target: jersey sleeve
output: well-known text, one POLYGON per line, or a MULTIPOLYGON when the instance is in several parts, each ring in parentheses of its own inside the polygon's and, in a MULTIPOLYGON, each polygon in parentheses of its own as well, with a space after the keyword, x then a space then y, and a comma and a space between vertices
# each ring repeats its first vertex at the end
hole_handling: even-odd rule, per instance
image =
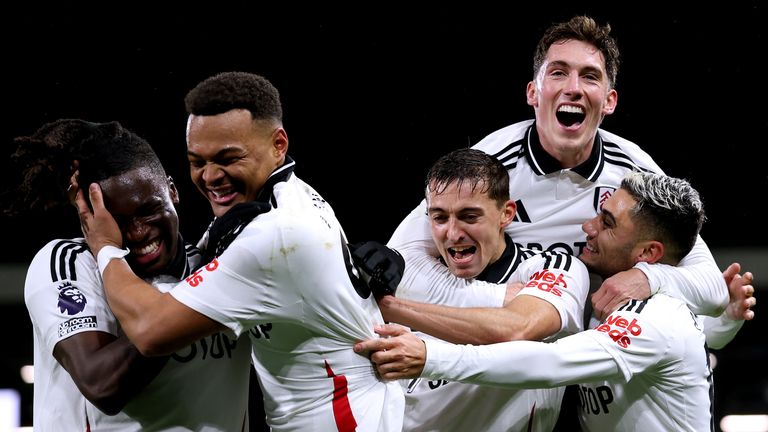
MULTIPOLYGON (((337 226, 308 214, 274 209, 268 213, 260 215, 249 224, 219 257, 197 271, 169 292, 175 299, 229 328, 238 336, 255 326, 267 322, 301 322, 307 324, 317 321, 320 327, 343 328, 361 339, 369 337, 369 333, 361 333, 360 328, 371 332, 374 323, 359 312, 362 304, 369 305, 377 312, 373 298, 366 293, 358 293, 353 285, 344 260, 342 235, 337 226)), ((378 314, 378 322, 384 322, 378 314)))
POLYGON ((581 261, 569 254, 556 253, 536 255, 523 262, 517 273, 524 285, 518 295, 528 295, 538 297, 552 304, 557 310, 560 316, 561 326, 558 336, 576 333, 583 330, 583 322, 584 308, 589 290, 589 273, 581 261))
POLYGON ((428 219, 426 215, 426 202, 423 202, 407 216, 398 227, 387 245, 401 253, 406 264, 404 273, 395 296, 405 299, 427 303, 431 303, 457 307, 497 307, 503 305, 506 292, 506 284, 494 284, 476 280, 470 281, 456 277, 437 258, 438 254, 432 238, 428 219))
POLYGON ((706 315, 717 317, 723 312, 729 301, 728 288, 722 275, 709 249, 700 236, 690 253, 676 266, 657 264, 638 263, 634 266, 644 272, 648 279, 652 293, 660 292, 679 299, 687 303, 693 312, 699 315, 706 315))
POLYGON ((736 335, 746 321, 742 320, 735 320, 731 319, 724 313, 718 317, 700 316, 708 347, 715 349, 721 349, 727 345, 736 335))
POLYGON ((292 231, 285 232, 279 224, 272 223, 277 219, 268 213, 257 218, 247 226, 219 257, 197 270, 169 292, 176 300, 231 329, 238 336, 262 320, 278 320, 287 315, 301 313, 300 293, 294 289, 293 283, 278 276, 290 273, 290 254, 287 249, 281 249, 285 244, 287 234, 293 239, 292 231))
POLYGON ((100 331, 119 336, 119 326, 106 301, 96 263, 83 239, 78 240, 56 240, 49 243, 37 253, 29 267, 25 283, 25 302, 32 320, 39 329, 41 338, 48 352, 52 352, 55 345, 60 341, 78 333, 90 331, 100 331))
MULTIPOLYGON (((656 367, 675 356, 682 357, 687 347, 677 341, 676 327, 681 324, 680 316, 667 309, 649 309, 644 311, 646 303, 633 300, 622 309, 612 314, 595 329, 584 331, 558 340, 552 343, 523 341, 515 341, 481 346, 455 345, 433 340, 425 340, 427 356, 422 376, 468 383, 529 388, 550 387, 618 378, 628 381, 635 375, 656 367)), ((690 333, 682 332, 683 338, 690 333)))
MULTIPOLYGON (((614 358, 625 381, 629 381, 634 375, 644 372, 652 368, 660 367, 668 359, 674 357, 675 350, 684 350, 683 344, 676 343, 677 338, 682 334, 677 328, 685 325, 684 321, 675 322, 680 316, 668 308, 647 307, 648 301, 632 300, 614 312, 593 329, 585 331, 583 335, 590 337, 600 344, 610 356, 614 358)), ((693 319, 692 315, 686 310, 683 319, 688 320, 693 319)))
POLYGON ((388 246, 396 249, 402 253, 408 253, 413 249, 432 256, 437 256, 438 252, 433 242, 429 221, 427 217, 426 200, 423 198, 419 205, 408 214, 398 226, 387 244, 388 246))
POLYGON ((553 343, 525 341, 513 341, 480 346, 470 345, 456 345, 438 340, 425 339, 427 351, 426 361, 421 377, 484 385, 520 388, 547 388, 611 378, 619 375, 619 368, 614 358, 594 339, 586 336, 583 332, 559 340, 553 343))

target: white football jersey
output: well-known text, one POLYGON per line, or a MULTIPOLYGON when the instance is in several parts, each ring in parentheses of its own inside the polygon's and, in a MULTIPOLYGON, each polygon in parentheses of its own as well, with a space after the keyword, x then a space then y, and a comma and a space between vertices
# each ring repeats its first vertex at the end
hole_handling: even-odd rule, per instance
POLYGON ((704 335, 698 325, 697 319, 682 301, 662 294, 657 294, 644 301, 633 300, 613 313, 597 327, 550 343, 518 341, 480 346, 446 344, 441 341, 427 340, 427 359, 422 376, 485 385, 521 388, 558 386, 580 383, 579 387, 582 404, 580 419, 583 429, 589 431, 697 431, 712 430, 711 404, 712 376, 704 335))
MULTIPOLYGON (((33 424, 36 431, 184 431, 211 431, 225 432, 242 430, 247 418, 248 384, 251 347, 248 338, 236 339, 222 333, 211 335, 173 354, 158 375, 117 415, 110 416, 103 413, 82 396, 71 377, 52 355, 53 349, 58 342, 81 332, 98 331, 120 336, 122 331, 106 300, 97 264, 83 238, 51 241, 38 252, 29 267, 25 284, 25 301, 34 329, 34 364, 35 368, 33 424)), ((187 266, 179 276, 187 275, 200 258, 199 253, 188 245, 187 266)))
MULTIPOLYGON (((530 389, 504 388, 452 382, 442 379, 432 380, 420 378, 401 382, 406 388, 406 407, 403 431, 465 431, 469 430, 486 431, 551 431, 558 419, 564 388, 530 389)), ((525 287, 517 294, 535 296, 552 304, 560 315, 561 329, 546 340, 563 337, 583 330, 583 311, 589 287, 589 275, 583 263, 569 254, 557 253, 543 253, 520 248, 507 236, 507 248, 501 258, 490 265, 478 278, 486 278, 495 282, 525 282, 525 287)), ((443 277, 435 272, 420 272, 421 281, 411 280, 413 284, 430 284, 430 290, 421 290, 447 302, 458 297, 449 295, 470 285, 467 281, 453 276, 443 277)), ((503 294, 506 289, 506 285, 496 285, 495 289, 503 294)), ((437 303, 433 298, 423 298, 426 302, 437 303)), ((432 337, 419 332, 415 333, 426 339, 432 337)), ((402 297, 399 289, 398 296, 402 297)))
MULTIPOLYGON (((526 248, 579 254, 586 243, 586 235, 581 228, 583 222, 597 216, 602 204, 620 185, 622 179, 631 169, 663 173, 660 167, 637 145, 600 128, 589 159, 573 169, 561 169, 559 163, 541 147, 533 119, 514 124, 491 133, 473 147, 495 156, 506 166, 510 179, 510 193, 517 206, 516 219, 505 229, 515 242, 526 248)), ((418 301, 463 307, 484 306, 502 306, 505 290, 480 281, 455 282, 447 268, 434 258, 439 255, 434 245, 426 210, 426 201, 422 201, 401 223, 387 244, 402 254, 407 263, 397 296, 418 301)), ((696 313, 719 314, 728 302, 728 293, 721 274, 708 248, 699 238, 693 250, 679 265, 687 267, 682 270, 667 265, 637 266, 648 276, 651 288, 685 300, 696 313)), ((484 402, 466 410, 485 410, 490 406, 484 402)), ((451 414, 461 412, 452 404, 448 409, 451 414)))
POLYGON ((384 322, 373 295, 353 282, 353 269, 343 232, 331 208, 316 191, 293 174, 274 184, 272 202, 275 208, 258 216, 248 223, 221 255, 170 292, 176 299, 228 327, 238 335, 248 333, 252 339, 254 363, 262 388, 267 421, 273 431, 401 431, 404 402, 402 389, 397 382, 384 382, 378 378, 369 359, 353 352, 354 342, 376 337, 373 326, 384 322))
MULTIPOLYGON (((473 147, 495 156, 507 167, 510 179, 510 195, 517 205, 517 213, 514 220, 506 229, 514 241, 526 248, 566 252, 578 255, 586 243, 586 235, 581 228, 583 222, 596 216, 602 204, 620 185, 622 179, 631 169, 664 173, 645 151, 635 144, 612 133, 599 129, 591 154, 587 161, 574 168, 562 169, 557 161, 541 147, 533 119, 511 125, 491 133, 473 147)), ((718 316, 728 302, 728 292, 719 269, 708 247, 699 239, 691 252, 679 263, 684 270, 666 265, 645 266, 640 269, 648 276, 652 292, 660 291, 686 301, 695 313, 718 316)), ((404 219, 393 234, 388 245, 412 257, 427 253, 437 256, 426 215, 426 203, 423 201, 404 219)), ((404 279, 408 279, 410 270, 407 265, 404 279)))

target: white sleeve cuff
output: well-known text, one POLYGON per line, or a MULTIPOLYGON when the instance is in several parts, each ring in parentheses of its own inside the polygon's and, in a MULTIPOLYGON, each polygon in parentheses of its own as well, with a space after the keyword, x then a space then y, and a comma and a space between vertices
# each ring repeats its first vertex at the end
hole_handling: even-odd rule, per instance
POLYGON ((117 258, 122 259, 131 252, 127 249, 121 249, 114 246, 105 246, 98 252, 97 260, 99 272, 102 277, 106 267, 112 259, 116 259, 117 258))
POLYGON ((645 262, 637 262, 633 267, 643 272, 648 280, 649 284, 650 291, 650 295, 652 296, 662 291, 662 284, 658 277, 656 277, 649 264, 645 262))
POLYGON ((452 344, 439 340, 428 338, 423 338, 427 351, 425 364, 421 376, 426 377, 436 374, 438 375, 452 368, 455 364, 455 361, 458 356, 460 349, 460 345, 452 344))

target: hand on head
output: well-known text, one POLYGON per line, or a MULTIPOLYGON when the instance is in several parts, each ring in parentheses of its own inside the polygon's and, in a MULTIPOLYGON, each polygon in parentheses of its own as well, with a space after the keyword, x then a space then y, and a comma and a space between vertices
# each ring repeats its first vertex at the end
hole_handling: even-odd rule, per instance
POLYGON ((94 210, 89 207, 88 203, 85 199, 82 188, 77 190, 75 202, 78 209, 82 233, 85 237, 90 249, 94 256, 97 256, 102 247, 110 245, 118 248, 122 248, 122 236, 121 231, 115 220, 105 207, 101 190, 97 183, 94 183, 89 186, 89 198, 94 210))

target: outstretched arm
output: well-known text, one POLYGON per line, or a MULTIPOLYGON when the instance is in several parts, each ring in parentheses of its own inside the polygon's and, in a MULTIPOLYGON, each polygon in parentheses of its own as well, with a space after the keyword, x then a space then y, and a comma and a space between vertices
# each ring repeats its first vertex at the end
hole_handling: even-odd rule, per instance
POLYGON ((516 341, 480 346, 450 344, 435 340, 423 341, 401 326, 385 325, 374 328, 383 338, 366 340, 355 345, 354 351, 364 355, 369 354, 380 376, 386 380, 422 377, 485 385, 524 388, 544 388, 583 382, 588 382, 620 376, 621 372, 615 360, 594 338, 581 333, 564 338, 555 343, 516 341))
POLYGON ((163 294, 134 274, 124 259, 115 257, 114 251, 122 246, 122 236, 115 220, 105 208, 100 188, 95 182, 89 186, 89 197, 93 207, 91 211, 83 196, 82 190, 78 193, 77 203, 82 229, 91 250, 98 260, 108 302, 125 332, 142 354, 152 356, 169 354, 203 337, 224 329, 224 326, 177 301, 168 292, 163 294))

